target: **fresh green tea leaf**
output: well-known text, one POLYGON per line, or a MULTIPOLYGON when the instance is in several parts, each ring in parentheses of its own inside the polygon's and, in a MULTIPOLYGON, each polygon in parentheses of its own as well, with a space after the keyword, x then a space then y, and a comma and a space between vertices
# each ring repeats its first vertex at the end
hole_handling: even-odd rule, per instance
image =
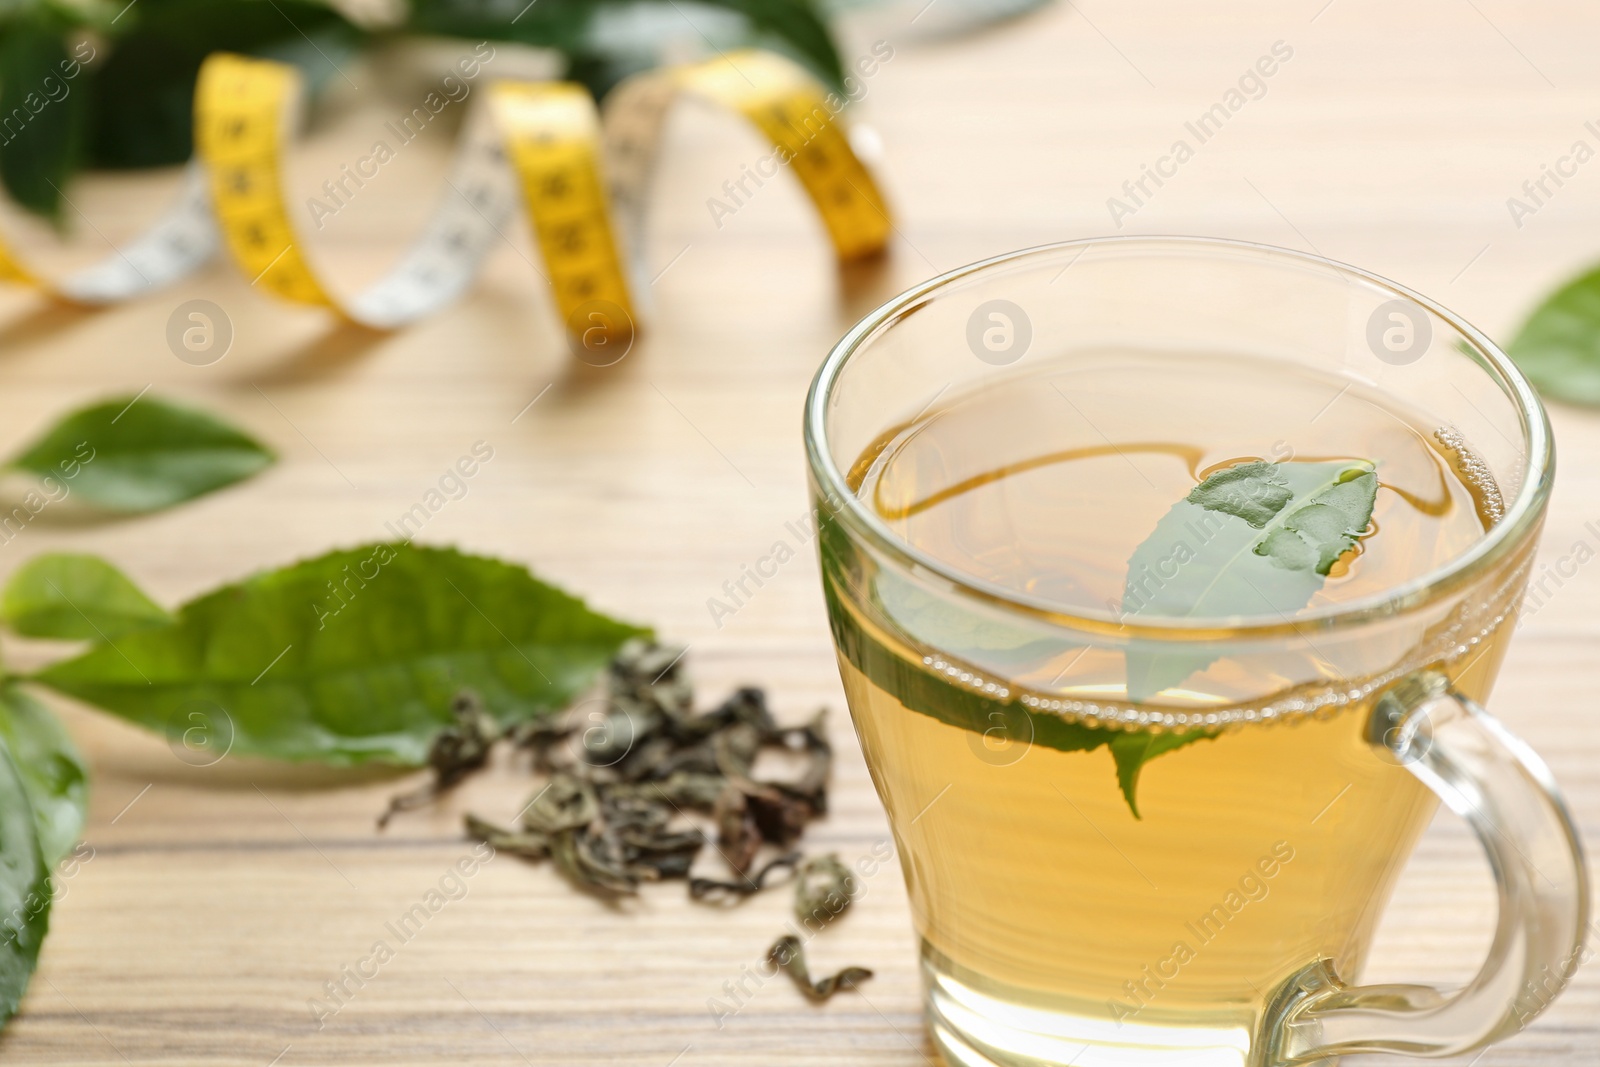
POLYGON ((0 619, 15 632, 26 636, 70 640, 108 640, 137 629, 169 622, 172 617, 129 580, 121 571, 99 557, 84 554, 52 553, 32 558, 13 574, 0 599, 0 619))
POLYGON ((86 76, 89 113, 87 144, 90 165, 113 169, 179 165, 190 158, 193 148, 193 92, 199 68, 207 55, 218 50, 297 61, 312 88, 350 66, 356 45, 365 36, 331 5, 315 0, 139 0, 136 5, 119 4, 114 38, 102 44, 104 54, 86 76))
POLYGON ((814 0, 546 0, 533 5, 486 3, 481 0, 414 0, 407 28, 410 32, 517 43, 559 50, 568 58, 570 78, 584 82, 599 98, 625 76, 671 61, 675 37, 686 40, 695 48, 726 50, 741 47, 765 47, 791 55, 832 88, 842 88, 844 77, 842 63, 826 21, 814 0))
MULTIPOLYGON (((1226 618, 1257 615, 1289 615, 1303 609, 1322 585, 1333 563, 1353 546, 1369 524, 1378 480, 1371 464, 1343 462, 1273 464, 1253 461, 1214 473, 1168 512, 1130 558, 1123 600, 1123 614, 1184 618, 1226 618)), ((1134 640, 1127 651, 1127 691, 1130 701, 1144 701, 1213 663, 1217 655, 1187 642, 1169 647, 1158 641, 1134 640)))
POLYGON ((0 744, 0 1025, 14 1015, 31 979, 47 928, 50 903, 49 870, 43 859, 25 782, 10 754, 0 744))
POLYGON ((38 673, 39 682, 169 736, 181 736, 195 708, 232 731, 233 752, 346 765, 376 760, 413 765, 424 762, 432 738, 452 721, 452 698, 463 689, 473 689, 503 724, 558 710, 589 685, 626 639, 649 631, 600 615, 517 565, 440 548, 379 544, 340 551, 258 575, 191 601, 166 625, 130 632, 38 673))
POLYGON ((63 29, 53 24, 59 21, 40 11, 8 25, 0 35, 0 114, 8 123, 0 143, 0 175, 11 198, 26 209, 55 220, 61 217, 62 191, 81 162, 87 109, 86 92, 66 72, 80 66, 67 54, 63 29))
POLYGON ((1600 266, 1573 279, 1551 295, 1535 310, 1508 346, 1509 354, 1545 396, 1580 404, 1600 405, 1600 266))
POLYGON ((46 867, 53 868, 80 840, 86 819, 88 795, 87 772, 75 744, 53 712, 13 683, 0 687, 0 740, 9 751, 30 803, 42 857, 46 867))
POLYGON ((94 505, 130 513, 163 509, 248 478, 275 462, 274 452, 241 431, 204 412, 147 396, 115 398, 70 413, 9 463, 11 467, 65 483, 70 491, 94 505))

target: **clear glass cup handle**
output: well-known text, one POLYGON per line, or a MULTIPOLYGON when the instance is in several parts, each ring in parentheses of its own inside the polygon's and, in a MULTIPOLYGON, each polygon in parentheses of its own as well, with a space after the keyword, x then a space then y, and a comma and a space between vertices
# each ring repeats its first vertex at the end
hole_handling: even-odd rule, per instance
POLYGON ((1300 1065, 1344 1054, 1388 1052, 1429 1058, 1464 1053, 1516 1033, 1548 1006, 1583 961, 1589 909, 1588 875, 1577 831, 1545 763, 1480 705, 1453 690, 1443 674, 1427 670, 1409 678, 1376 703, 1368 733, 1379 753, 1401 763, 1471 825, 1487 853, 1499 891, 1498 925, 1484 966, 1464 988, 1450 995, 1424 985, 1346 986, 1322 960, 1282 987, 1270 1012, 1264 1064, 1300 1065))

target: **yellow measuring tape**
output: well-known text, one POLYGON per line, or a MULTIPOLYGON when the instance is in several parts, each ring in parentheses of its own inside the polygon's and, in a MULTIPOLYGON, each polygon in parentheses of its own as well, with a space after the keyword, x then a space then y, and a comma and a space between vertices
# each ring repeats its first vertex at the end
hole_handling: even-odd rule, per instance
MULTIPOLYGON (((772 146, 772 151, 723 187, 734 204, 786 168, 792 171, 811 200, 841 261, 874 254, 884 249, 893 228, 879 188, 852 149, 838 116, 843 104, 794 62, 753 49, 639 75, 619 85, 608 100, 603 124, 586 89, 567 83, 494 82, 470 113, 439 205, 419 238, 387 275, 354 296, 342 297, 324 279, 291 216, 283 166, 302 96, 298 73, 288 65, 218 52, 204 62, 195 90, 196 155, 177 202, 149 231, 91 266, 51 282, 0 239, 0 281, 35 287, 88 306, 121 302, 170 283, 206 262, 220 243, 254 285, 290 302, 330 308, 370 328, 391 329, 426 316, 464 293, 520 211, 531 230, 554 301, 581 358, 604 363, 625 352, 635 330, 635 302, 627 262, 642 273, 642 217, 667 112, 680 97, 695 97, 745 117, 772 146)), ((334 184, 348 197, 365 180, 346 166, 334 184)))
MULTIPOLYGON (((515 208, 516 188, 504 165, 505 152, 492 118, 505 119, 505 140, 518 147, 530 138, 560 142, 564 123, 570 126, 571 95, 558 86, 493 86, 489 116, 480 108, 471 113, 440 204, 420 238, 387 275, 352 298, 339 299, 314 268, 290 218, 281 165, 300 101, 299 74, 289 65, 217 53, 203 64, 196 88, 196 148, 207 170, 214 212, 231 257, 252 283, 289 301, 333 308, 352 320, 374 328, 393 328, 423 317, 454 299, 468 286, 515 208), (503 99, 515 100, 517 106, 495 107, 503 99)), ((350 197, 364 183, 362 175, 343 167, 337 190, 350 197)))
POLYGON ((712 60, 637 76, 616 89, 606 111, 605 131, 587 90, 565 83, 492 82, 486 104, 472 113, 443 200, 423 235, 388 275, 352 299, 338 299, 316 271, 289 215, 282 166, 300 93, 297 73, 287 65, 222 53, 206 59, 196 89, 196 151, 207 172, 213 211, 232 259, 256 285, 292 302, 328 307, 374 328, 393 328, 433 312, 465 290, 519 206, 531 227, 557 309, 584 351, 597 356, 625 350, 634 330, 634 303, 611 209, 614 202, 634 243, 666 111, 679 95, 692 94, 746 117, 773 145, 772 173, 788 165, 811 198, 841 259, 856 258, 883 250, 892 227, 877 184, 852 151, 826 90, 795 64, 772 54, 744 50, 712 60))
POLYGON ((559 311, 581 356, 604 357, 619 350, 624 354, 633 334, 633 309, 607 209, 600 153, 599 125, 591 95, 582 86, 498 82, 491 85, 491 101, 505 133, 508 156, 520 180, 526 213, 531 221, 559 311))
POLYGON ((618 86, 606 100, 605 126, 613 175, 612 194, 621 214, 636 228, 642 216, 645 192, 658 150, 666 112, 681 95, 691 95, 745 116, 773 146, 773 151, 724 187, 730 203, 737 208, 752 191, 749 183, 763 184, 786 166, 791 167, 819 213, 840 260, 852 260, 876 254, 886 247, 893 225, 877 184, 854 152, 836 116, 843 106, 799 66, 774 54, 749 49, 709 61, 640 74, 618 86))

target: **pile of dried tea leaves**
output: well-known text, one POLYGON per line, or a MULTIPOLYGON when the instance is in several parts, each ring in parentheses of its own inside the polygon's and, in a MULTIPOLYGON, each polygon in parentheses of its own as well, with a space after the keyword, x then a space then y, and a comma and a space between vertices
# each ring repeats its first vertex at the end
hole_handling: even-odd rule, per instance
MULTIPOLYGON (((422 789, 395 797, 379 822, 428 802, 485 766, 498 740, 529 754, 532 770, 543 782, 509 828, 467 814, 467 835, 530 861, 550 860, 575 887, 611 902, 636 895, 643 884, 682 878, 692 899, 708 903, 732 903, 785 879, 795 881, 795 915, 815 930, 845 911, 859 890, 852 873, 834 854, 805 860, 795 847, 808 824, 826 813, 833 754, 824 730, 825 708, 801 726, 778 726, 760 688, 740 688, 711 710, 698 713, 684 667, 685 650, 636 639, 626 642, 609 667, 605 696, 579 704, 561 716, 528 721, 502 733, 474 695, 464 692, 455 701, 456 724, 437 735, 429 754, 434 780, 422 789), (784 765, 789 774, 757 776, 757 761, 784 765), (696 869, 708 845, 713 845, 715 870, 708 874, 696 869)), ((871 977, 871 971, 856 966, 813 982, 797 938, 786 934, 769 949, 770 965, 788 972, 805 996, 818 1001, 871 977)))

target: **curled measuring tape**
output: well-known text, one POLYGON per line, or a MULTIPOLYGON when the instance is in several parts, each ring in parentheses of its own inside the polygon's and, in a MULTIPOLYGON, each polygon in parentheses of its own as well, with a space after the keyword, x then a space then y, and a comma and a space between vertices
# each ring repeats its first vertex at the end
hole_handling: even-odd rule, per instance
POLYGON ((183 190, 177 200, 148 231, 93 264, 52 282, 26 264, 22 257, 0 240, 0 281, 37 288, 71 302, 89 306, 110 304, 136 297, 170 284, 210 259, 217 248, 217 238, 203 172, 192 164, 185 174, 183 190))
MULTIPOLYGON (((440 206, 421 237, 390 273, 354 298, 340 300, 316 272, 290 216, 281 168, 300 95, 297 73, 287 65, 220 53, 206 59, 196 89, 196 145, 208 175, 214 213, 232 259, 255 284, 289 301, 333 308, 354 321, 385 330, 432 313, 465 291, 520 206, 531 229, 557 309, 584 357, 625 351, 634 331, 634 304, 611 210, 614 201, 636 249, 646 192, 666 112, 677 97, 689 93, 745 116, 773 144, 773 168, 791 167, 817 208, 841 260, 881 251, 892 229, 875 181, 853 153, 825 89, 792 62, 764 52, 744 52, 637 76, 616 89, 606 111, 605 136, 593 101, 584 88, 566 83, 494 82, 470 117, 440 206)), ((360 183, 360 175, 344 173, 339 181, 360 183)))
POLYGON ((666 111, 682 96, 693 96, 744 115, 771 144, 774 150, 723 188, 727 203, 737 208, 751 192, 750 183, 762 185, 785 167, 791 167, 819 214, 838 256, 843 262, 874 255, 885 249, 893 226, 877 183, 855 153, 837 117, 845 104, 794 63, 772 53, 745 49, 711 60, 636 75, 615 89, 605 104, 605 123, 614 202, 632 234, 642 228, 646 191, 659 149, 666 111))
MULTIPOLYGON (((255 284, 289 301, 333 308, 357 323, 380 329, 394 328, 432 313, 460 295, 473 280, 493 241, 514 212, 514 188, 504 165, 498 137, 481 106, 472 111, 440 205, 420 238, 389 273, 351 299, 341 300, 321 281, 291 221, 282 178, 282 156, 302 100, 298 73, 290 65, 218 53, 204 61, 196 87, 196 148, 207 170, 214 212, 233 261, 255 284)), ((350 196, 365 180, 346 166, 337 183, 350 196)))

